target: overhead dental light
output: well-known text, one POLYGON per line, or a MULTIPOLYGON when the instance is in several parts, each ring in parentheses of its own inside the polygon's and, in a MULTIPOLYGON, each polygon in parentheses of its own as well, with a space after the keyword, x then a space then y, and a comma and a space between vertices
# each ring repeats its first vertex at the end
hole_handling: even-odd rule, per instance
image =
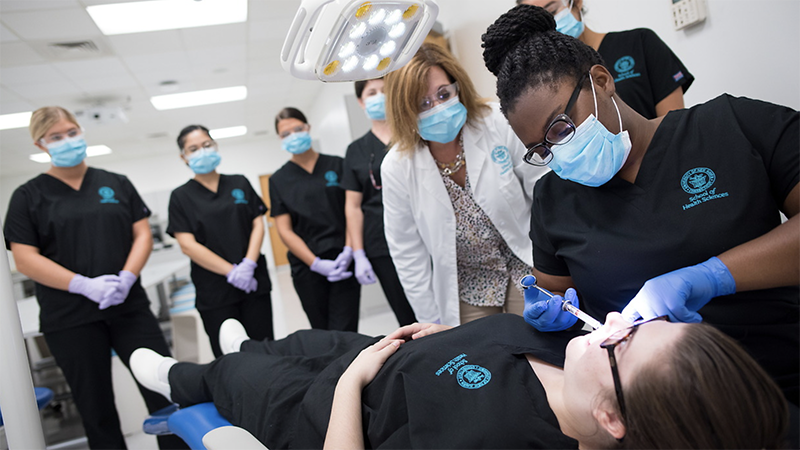
POLYGON ((284 43, 281 54, 283 68, 299 79, 317 79, 328 82, 352 81, 377 78, 405 65, 413 56, 434 24, 438 11, 438 6, 434 0, 302 0, 284 43))

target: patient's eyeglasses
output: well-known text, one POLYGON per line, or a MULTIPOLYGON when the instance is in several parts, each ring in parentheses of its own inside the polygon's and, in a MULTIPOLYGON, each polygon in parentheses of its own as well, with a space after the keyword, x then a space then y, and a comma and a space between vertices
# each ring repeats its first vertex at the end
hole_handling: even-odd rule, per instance
POLYGON ((615 390, 622 418, 626 421, 626 412, 622 389, 617 363, 614 352, 615 347, 622 343, 631 339, 638 327, 646 323, 657 321, 668 321, 668 316, 660 316, 655 318, 638 322, 627 328, 619 330, 611 335, 599 345, 608 351, 609 358, 615 390))
POLYGON ((369 176, 374 189, 378 190, 382 190, 382 185, 377 183, 373 172, 373 168, 375 156, 373 152, 370 154, 369 169, 369 176))

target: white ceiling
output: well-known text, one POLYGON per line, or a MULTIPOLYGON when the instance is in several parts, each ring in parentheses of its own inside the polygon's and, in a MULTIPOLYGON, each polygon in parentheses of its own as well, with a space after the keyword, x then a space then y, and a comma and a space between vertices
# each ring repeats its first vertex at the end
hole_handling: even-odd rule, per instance
MULTIPOLYGON (((248 0, 248 22, 236 24, 110 36, 103 36, 84 8, 91 5, 124 2, 132 0, 1 0, 0 5, 0 114, 30 111, 42 106, 59 105, 76 112, 101 105, 107 108, 122 107, 128 123, 110 121, 102 123, 80 118, 90 145, 105 144, 115 151, 102 159, 120 161, 176 149, 174 141, 180 128, 197 122, 211 129, 247 125, 248 135, 230 139, 231 144, 263 140, 265 135, 274 134, 273 117, 282 107, 290 105, 309 110, 323 83, 295 79, 282 70, 278 57, 285 36, 300 0, 248 0), (248 98, 244 101, 164 111, 156 111, 148 99, 154 95, 233 86, 247 85, 248 98), (90 40, 99 48, 95 53, 75 51, 57 54, 49 44, 90 40), (177 82, 171 88, 160 86, 165 81, 177 82)), ((36 151, 26 128, 0 131, 0 177, 43 171, 43 165, 30 161, 28 156, 36 151)))

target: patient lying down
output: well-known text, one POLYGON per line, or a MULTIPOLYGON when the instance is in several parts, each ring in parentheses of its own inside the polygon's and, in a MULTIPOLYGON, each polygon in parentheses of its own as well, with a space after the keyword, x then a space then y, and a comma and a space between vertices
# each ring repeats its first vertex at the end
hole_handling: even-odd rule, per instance
POLYGON ((515 315, 495 315, 454 328, 428 324, 411 324, 382 339, 345 332, 314 330, 299 331, 282 340, 259 342, 247 339, 237 321, 226 322, 221 332, 221 344, 231 352, 206 365, 178 362, 141 348, 131 356, 131 367, 139 382, 184 407, 212 400, 223 417, 250 432, 270 448, 496 448, 780 448, 788 421, 784 398, 775 384, 735 342, 708 325, 651 321, 633 328, 613 312, 603 327, 591 333, 539 333, 515 315), (618 369, 618 388, 614 380, 611 353, 618 369))

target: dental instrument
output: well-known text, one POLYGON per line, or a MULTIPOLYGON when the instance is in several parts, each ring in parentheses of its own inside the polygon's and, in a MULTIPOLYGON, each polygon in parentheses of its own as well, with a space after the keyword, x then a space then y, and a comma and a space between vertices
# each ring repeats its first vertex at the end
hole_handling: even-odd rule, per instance
MULTIPOLYGON (((591 327, 591 328, 596 330, 602 326, 600 322, 581 310, 568 301, 562 300, 561 309, 573 315, 591 327)), ((551 292, 537 285, 536 277, 532 275, 525 275, 519 282, 523 289, 527 289, 532 287, 537 289, 546 295, 551 298, 555 297, 551 292)))

